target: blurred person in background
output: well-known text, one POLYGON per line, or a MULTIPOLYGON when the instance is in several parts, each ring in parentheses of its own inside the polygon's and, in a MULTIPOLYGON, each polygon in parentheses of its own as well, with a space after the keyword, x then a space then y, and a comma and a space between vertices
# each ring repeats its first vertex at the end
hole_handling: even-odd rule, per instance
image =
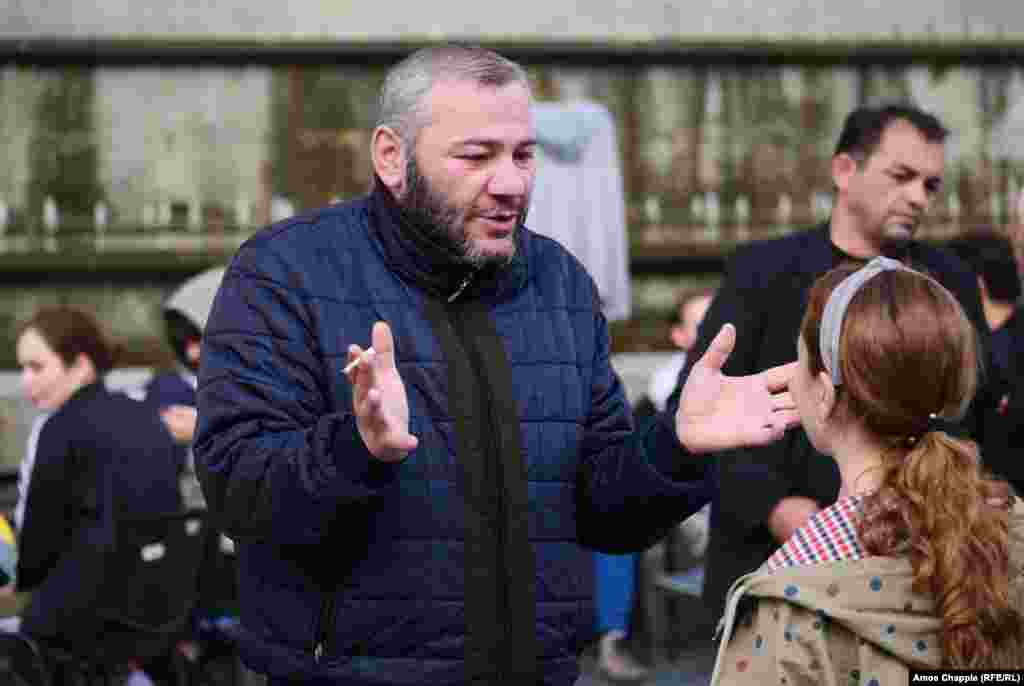
POLYGON ((145 402, 156 410, 179 446, 183 462, 186 466, 182 487, 183 496, 187 507, 200 508, 205 506, 194 472, 194 460, 191 449, 197 421, 196 396, 197 377, 201 355, 202 334, 217 290, 227 267, 214 267, 198 274, 185 281, 167 298, 162 307, 166 339, 178 362, 178 368, 156 373, 146 385, 144 391, 145 402))
POLYGON ((645 402, 650 402, 656 412, 665 412, 668 399, 674 389, 687 358, 687 353, 695 346, 699 327, 715 295, 715 288, 685 289, 677 299, 670 322, 669 339, 671 343, 677 350, 668 361, 652 373, 646 398, 638 402, 637 415, 643 411, 640 406, 645 402))
POLYGON ((47 413, 30 445, 32 466, 22 522, 18 534, 17 591, 30 591, 30 598, 21 615, 20 629, 46 649, 57 649, 77 654, 96 641, 114 640, 117 630, 97 613, 97 601, 123 580, 111 579, 106 566, 109 552, 116 546, 116 521, 125 515, 171 516, 181 512, 178 479, 182 465, 173 441, 155 414, 148 407, 122 393, 107 391, 102 378, 114 365, 115 353, 92 314, 67 305, 41 308, 17 330, 17 356, 24 394, 35 407, 47 413))
MULTIPOLYGON (((622 555, 595 553, 596 570, 595 583, 595 599, 600 640, 597 645, 596 666, 600 675, 607 681, 636 681, 649 676, 649 646, 638 645, 645 640, 653 640, 637 627, 642 621, 642 607, 638 602, 641 591, 641 553, 622 555)), ((663 411, 685 362, 686 354, 696 340, 698 327, 714 295, 714 288, 682 290, 676 301, 670 321, 669 341, 678 351, 652 374, 648 391, 637 403, 634 412, 637 417, 650 416, 663 411)), ((682 524, 697 538, 704 538, 707 517, 697 522, 695 515, 682 524)))
MULTIPOLYGON (((830 219, 818 227, 739 248, 728 261, 725 276, 699 330, 698 339, 675 390, 686 380, 690 364, 704 352, 714 333, 724 322, 734 322, 743 333, 725 369, 734 374, 747 374, 795 359, 798 333, 810 289, 817 278, 842 263, 861 265, 878 255, 887 255, 932 275, 958 298, 980 335, 988 336, 975 275, 958 257, 915 238, 943 184, 945 142, 949 132, 936 117, 912 105, 898 103, 858 108, 847 115, 831 161, 834 201, 830 219)), ((774 445, 722 454, 710 464, 715 484, 712 505, 703 597, 711 626, 721 614, 728 589, 738 577, 757 568, 814 513, 834 502, 841 482, 834 460, 815 451, 802 430, 794 430, 774 445)), ((978 413, 972 412, 967 421, 973 429, 977 426, 978 413)), ((666 412, 673 412, 676 404, 671 397, 666 412)))
MULTIPOLYGON (((144 389, 144 400, 161 418, 176 442, 185 467, 180 484, 183 503, 190 511, 205 510, 206 506, 196 474, 192 446, 198 417, 196 396, 197 376, 200 364, 203 332, 226 267, 218 266, 203 271, 184 281, 166 298, 161 308, 166 340, 178 363, 177 367, 155 374, 144 389)), ((237 569, 233 541, 211 529, 199 577, 199 594, 193 614, 189 639, 178 644, 194 665, 194 670, 208 673, 218 668, 225 658, 234 658, 233 638, 237 628, 237 569)))
MULTIPOLYGON (((1022 291, 1020 278, 1012 241, 1004 234, 992 228, 981 228, 969 232, 949 242, 948 247, 970 266, 976 275, 985 318, 991 333, 1011 327, 1017 314, 1017 307, 1022 291)), ((997 363, 1003 363, 1005 358, 1003 354, 997 356, 997 363)))
POLYGON ((1004 481, 991 478, 981 464, 977 445, 963 435, 957 421, 973 399, 981 365, 977 333, 953 295, 933 279, 880 256, 861 268, 842 267, 825 274, 812 289, 798 344, 798 368, 790 384, 807 435, 818 452, 833 457, 842 476, 838 500, 809 519, 754 573, 743 577, 730 591, 712 685, 783 683, 909 683, 908 669, 1022 669, 1024 663, 1024 506, 1004 481))
MULTIPOLYGON (((991 435, 986 435, 983 447, 983 456, 992 469, 1007 479, 1020 494, 1024 488, 1024 460, 1021 456, 1021 448, 1024 444, 1024 314, 1021 309, 1024 305, 1018 288, 1016 306, 1003 302, 996 312, 1001 323, 990 339, 992 354, 991 374, 1001 383, 998 390, 999 403, 986 424, 986 431, 991 427, 991 435)), ((1024 188, 1016 198, 1014 219, 1007 228, 1007 234, 1012 244, 1012 253, 1016 259, 1016 275, 1019 282, 1024 264, 1024 188)), ((1000 243, 992 251, 984 253, 984 261, 1001 265, 1000 294, 1004 301, 1014 293, 1012 287, 1003 283, 1010 278, 1005 273, 1009 271, 1005 265, 1007 250, 1005 243, 1000 243)))
POLYGON ((985 371, 985 382, 998 401, 986 409, 982 418, 983 431, 982 456, 987 467, 1007 480, 1020 492, 1024 485, 1024 466, 1019 439, 1022 435, 1024 416, 1016 406, 1011 411, 1011 400, 1024 389, 1021 375, 1024 370, 1024 318, 1019 301, 1022 289, 1012 244, 1005 233, 989 228, 972 231, 950 242, 950 247, 968 263, 976 273, 986 320, 990 331, 988 357, 989 363, 985 371))

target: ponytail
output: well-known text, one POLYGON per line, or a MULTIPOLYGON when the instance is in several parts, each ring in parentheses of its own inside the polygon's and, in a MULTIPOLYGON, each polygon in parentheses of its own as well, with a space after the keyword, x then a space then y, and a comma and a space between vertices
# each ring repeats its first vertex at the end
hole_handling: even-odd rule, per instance
POLYGON ((942 624, 943 667, 954 668, 1024 668, 1024 626, 1010 591, 1009 518, 1013 500, 1008 484, 988 478, 982 471, 976 444, 937 430, 929 430, 917 439, 894 442, 883 454, 883 479, 879 490, 867 500, 858 533, 869 554, 908 556, 914 573, 913 591, 933 595, 942 624))

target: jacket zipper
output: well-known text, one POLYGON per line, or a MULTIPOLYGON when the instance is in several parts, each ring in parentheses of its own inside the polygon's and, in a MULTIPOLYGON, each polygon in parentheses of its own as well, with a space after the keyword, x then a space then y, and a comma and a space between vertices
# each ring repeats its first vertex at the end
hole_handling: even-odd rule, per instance
POLYGON ((724 644, 730 639, 734 626, 739 603, 742 597, 748 591, 750 578, 755 576, 758 572, 754 571, 738 578, 731 586, 727 594, 727 600, 724 613, 719 621, 713 637, 713 642, 718 644, 716 648, 716 656, 709 686, 713 686, 717 684, 720 675, 721 663, 724 653, 724 644))
POLYGON ((333 629, 336 610, 336 599, 333 592, 328 599, 322 604, 317 619, 313 650, 314 661, 319 664, 327 651, 329 638, 329 634, 333 629))
POLYGON ((463 293, 473 278, 476 272, 475 268, 469 272, 454 292, 449 297, 447 301, 448 303, 452 303, 457 297, 463 293))

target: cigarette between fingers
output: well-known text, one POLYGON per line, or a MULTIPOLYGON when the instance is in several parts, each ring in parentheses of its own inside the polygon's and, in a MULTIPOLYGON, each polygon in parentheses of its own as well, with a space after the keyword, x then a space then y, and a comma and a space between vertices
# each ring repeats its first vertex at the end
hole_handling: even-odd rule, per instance
POLYGON ((347 364, 343 370, 343 374, 348 374, 364 360, 366 356, 375 352, 373 347, 371 346, 364 351, 361 355, 347 364))

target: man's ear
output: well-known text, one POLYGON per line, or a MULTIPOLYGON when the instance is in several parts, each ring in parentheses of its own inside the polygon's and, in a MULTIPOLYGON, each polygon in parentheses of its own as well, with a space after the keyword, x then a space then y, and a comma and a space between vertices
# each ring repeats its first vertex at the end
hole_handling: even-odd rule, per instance
POLYGON ((852 177, 857 173, 859 166, 856 160, 847 153, 839 153, 832 158, 831 167, 831 173, 833 182, 836 188, 841 191, 846 190, 852 177))
POLYGON ((406 152, 400 135, 393 128, 386 126, 378 126, 373 132, 371 142, 371 152, 374 169, 380 179, 396 198, 401 198, 405 192, 406 152))

